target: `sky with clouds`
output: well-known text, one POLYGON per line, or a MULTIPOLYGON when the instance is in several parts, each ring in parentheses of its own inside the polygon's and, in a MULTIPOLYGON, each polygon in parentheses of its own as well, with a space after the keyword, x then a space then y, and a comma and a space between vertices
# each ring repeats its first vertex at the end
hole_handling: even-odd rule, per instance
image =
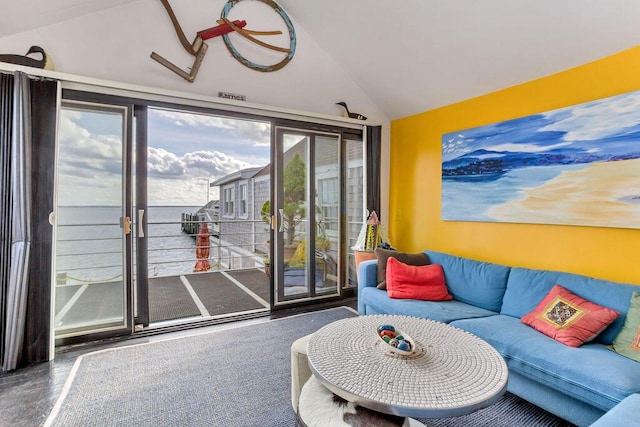
MULTIPOLYGON (((244 168, 259 166, 264 166, 269 163, 270 145, 270 123, 259 122, 157 109, 148 109, 148 193, 149 205, 198 206, 205 204, 208 198, 217 200, 218 196, 213 187, 208 191, 208 182, 244 168)), ((120 203, 122 183, 122 118, 117 114, 105 112, 82 111, 64 108, 60 117, 60 137, 58 159, 58 204, 62 206, 69 205, 116 205, 120 203)))
POLYGON ((443 162, 480 149, 507 152, 545 152, 560 148, 571 148, 590 153, 606 152, 612 154, 626 154, 632 152, 640 153, 640 90, 573 106, 502 122, 446 134, 442 136, 443 154, 443 162))

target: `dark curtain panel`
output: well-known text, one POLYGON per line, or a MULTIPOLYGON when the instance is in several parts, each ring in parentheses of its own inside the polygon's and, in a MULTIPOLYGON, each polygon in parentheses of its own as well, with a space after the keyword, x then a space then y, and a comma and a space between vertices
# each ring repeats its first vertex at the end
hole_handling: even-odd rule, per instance
POLYGON ((49 213, 53 211, 54 168, 57 95, 57 83, 49 81, 36 81, 21 75, 28 98, 24 112, 25 118, 16 123, 14 103, 15 97, 15 75, 0 74, 0 178, 2 182, 0 189, 0 319, 2 335, 0 341, 0 358, 3 362, 3 370, 9 370, 34 362, 49 360, 50 329, 52 232, 48 219, 49 213), (12 158, 16 145, 12 143, 17 123, 29 122, 28 129, 22 132, 31 135, 25 139, 27 145, 21 149, 28 153, 26 170, 29 175, 22 182, 27 183, 30 202, 25 204, 29 242, 24 271, 27 285, 24 297, 18 297, 14 288, 10 299, 9 288, 12 266, 12 245, 15 239, 14 221, 17 192, 11 188, 16 181, 13 177, 12 158), (21 323, 20 328, 13 327, 9 329, 19 331, 21 338, 14 337, 9 340, 8 329, 9 310, 12 314, 11 321, 16 327, 16 322, 21 323), (18 301, 24 301, 24 316, 15 316, 18 301), (7 342, 18 344, 9 358, 7 342))
POLYGON ((11 216, 11 193, 10 189, 11 159, 11 142, 13 90, 14 76, 0 73, 0 361, 4 360, 6 317, 6 301, 10 272, 11 244, 11 231, 12 227, 11 216))
POLYGON ((52 227, 49 222, 49 215, 54 209, 54 180, 57 95, 57 82, 46 80, 32 80, 30 87, 31 92, 32 132, 32 157, 31 180, 32 184, 31 245, 29 280, 29 290, 27 300, 27 321, 22 356, 23 364, 49 360, 50 320, 50 309, 53 302, 51 297, 52 237, 52 227))
POLYGON ((366 126, 366 157, 367 161, 366 170, 367 185, 366 204, 369 213, 375 211, 380 219, 380 207, 381 203, 380 198, 380 179, 381 157, 381 126, 366 126))

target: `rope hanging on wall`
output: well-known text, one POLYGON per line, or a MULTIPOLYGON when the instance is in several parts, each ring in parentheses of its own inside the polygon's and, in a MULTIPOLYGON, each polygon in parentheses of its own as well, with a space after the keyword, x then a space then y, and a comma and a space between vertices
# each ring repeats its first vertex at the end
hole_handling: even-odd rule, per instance
POLYGON ((255 31, 244 29, 247 24, 245 20, 238 20, 232 21, 228 19, 229 11, 242 0, 229 0, 224 6, 217 26, 197 32, 193 42, 189 43, 168 0, 160 0, 171 20, 177 35, 182 45, 187 52, 195 57, 195 59, 190 72, 185 71, 161 56, 155 52, 151 52, 151 58, 180 76, 189 82, 194 82, 207 50, 208 46, 204 41, 221 35, 227 48, 234 58, 247 67, 257 71, 268 72, 279 70, 287 64, 294 57, 296 46, 296 39, 295 30, 291 21, 285 12, 272 0, 256 0, 271 7, 283 20, 289 33, 289 47, 281 47, 269 44, 255 37, 282 34, 282 31, 255 31), (233 32, 239 34, 244 38, 264 48, 286 54, 283 60, 273 65, 262 65, 251 61, 244 57, 232 43, 229 34, 233 32))
MULTIPOLYGON (((232 43, 229 34, 224 34, 223 39, 227 48, 234 58, 247 67, 257 71, 266 72, 276 71, 282 68, 291 61, 295 53, 296 47, 296 35, 294 27, 290 19, 283 9, 272 0, 257 0, 271 7, 283 20, 288 30, 289 36, 289 48, 280 48, 272 49, 287 53, 285 57, 282 61, 272 65, 263 65, 255 63, 245 58, 232 43)), ((242 0, 229 0, 225 5, 221 14, 221 20, 227 22, 229 13, 234 6, 242 0)), ((253 42, 265 47, 258 39, 248 38, 253 42)), ((246 38, 243 31, 234 30, 246 38)))

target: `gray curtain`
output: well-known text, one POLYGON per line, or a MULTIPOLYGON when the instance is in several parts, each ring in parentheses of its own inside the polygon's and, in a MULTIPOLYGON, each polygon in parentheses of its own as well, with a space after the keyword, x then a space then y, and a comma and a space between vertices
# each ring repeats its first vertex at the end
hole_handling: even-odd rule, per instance
POLYGON ((11 195, 11 203, 10 212, 12 224, 11 231, 11 253, 9 263, 9 278, 6 294, 6 321, 4 337, 4 351, 2 365, 4 371, 16 370, 22 350, 25 330, 28 289, 29 260, 31 241, 30 225, 31 221, 31 119, 30 83, 28 76, 21 72, 16 72, 14 79, 12 112, 11 159, 10 169, 11 195))
POLYGON ((4 356, 4 342, 6 319, 6 297, 9 280, 9 262, 11 255, 11 219, 9 215, 11 207, 11 189, 8 185, 11 181, 10 173, 11 157, 11 143, 13 86, 14 76, 10 74, 0 74, 0 198, 0 367, 4 356))

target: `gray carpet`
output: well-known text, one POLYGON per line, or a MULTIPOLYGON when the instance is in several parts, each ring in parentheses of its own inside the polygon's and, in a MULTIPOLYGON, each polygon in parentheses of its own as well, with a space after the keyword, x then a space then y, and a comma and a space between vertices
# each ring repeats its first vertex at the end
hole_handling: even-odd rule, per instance
MULTIPOLYGON (((295 415, 290 404, 290 347, 293 341, 316 330, 330 322, 355 315, 350 309, 341 307, 224 330, 175 339, 106 350, 87 354, 78 358, 62 393, 44 426, 155 426, 159 427, 202 426, 248 427, 295 426, 295 415)), ((498 404, 465 417, 446 420, 429 420, 427 426, 563 426, 567 424, 513 396, 507 395, 498 404)))
POLYGON ((539 427, 574 427, 574 425, 553 415, 518 397, 507 392, 497 403, 491 406, 462 417, 442 419, 419 419, 428 427, 539 427))
POLYGON ((308 334, 333 321, 356 315, 353 311, 344 307, 332 309, 189 337, 107 350, 84 355, 77 360, 63 392, 45 425, 58 426, 151 426, 155 427, 206 426, 294 426, 295 416, 291 408, 290 387, 290 345, 298 338, 308 334))

